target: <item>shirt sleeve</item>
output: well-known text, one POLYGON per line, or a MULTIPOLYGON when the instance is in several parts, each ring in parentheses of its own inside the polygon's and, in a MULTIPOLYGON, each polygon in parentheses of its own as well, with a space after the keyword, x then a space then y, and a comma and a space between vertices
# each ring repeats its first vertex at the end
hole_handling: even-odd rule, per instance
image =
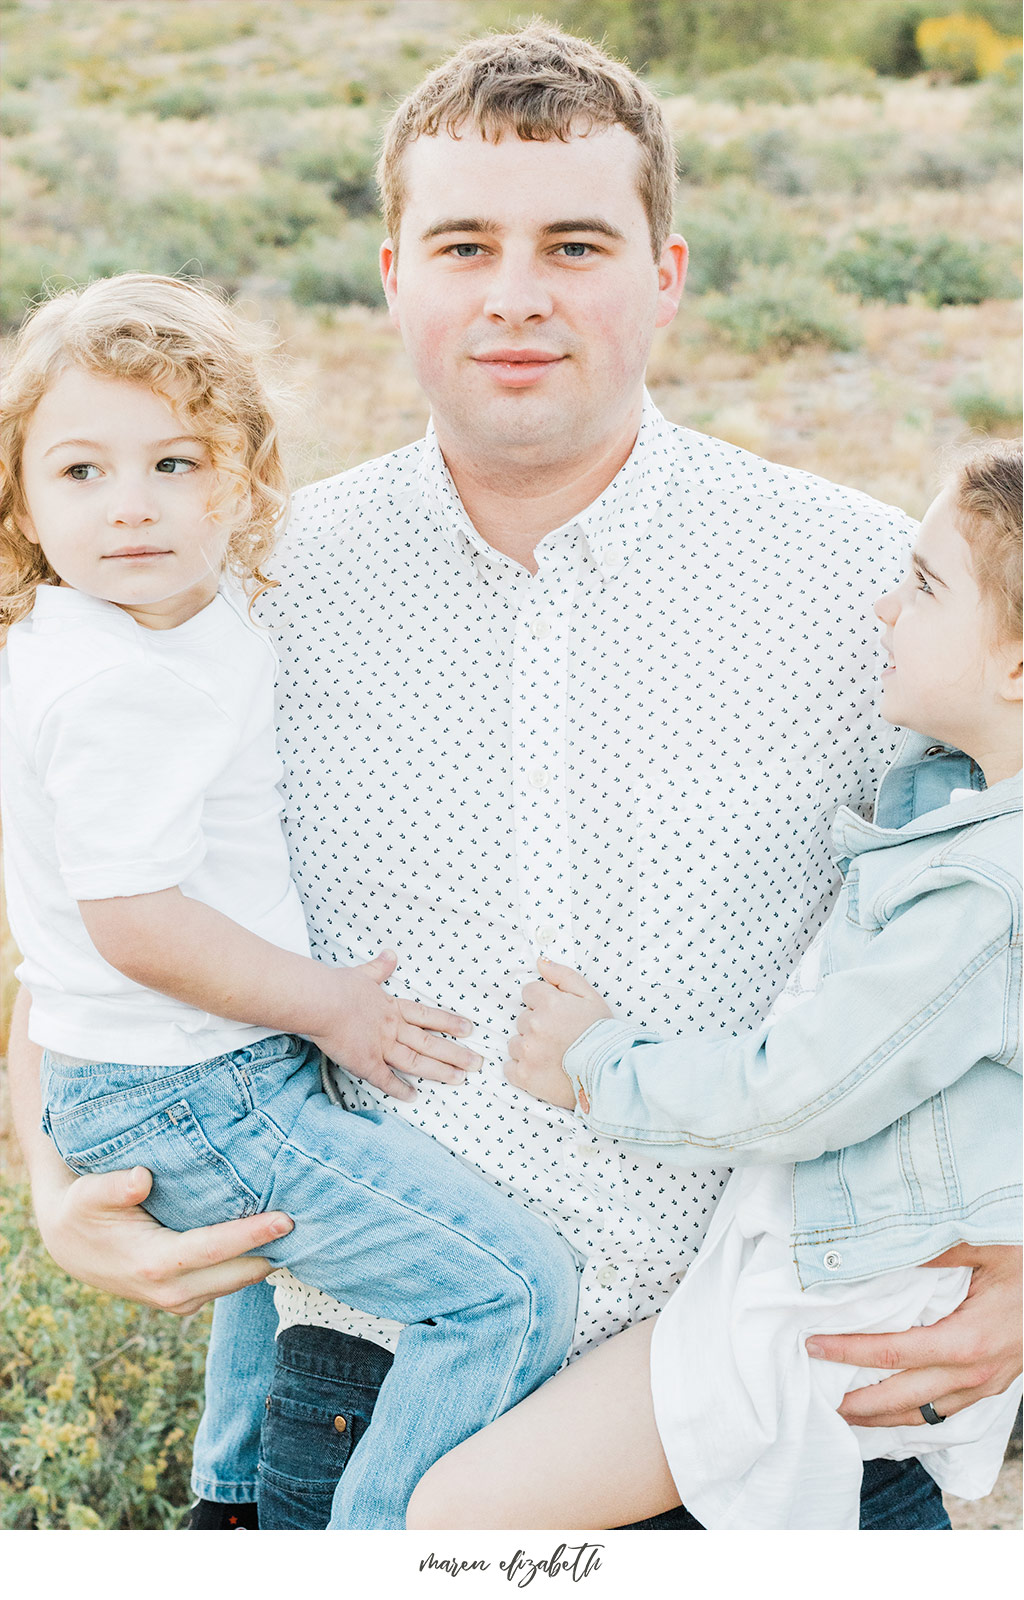
POLYGON ((177 885, 199 865, 205 853, 202 823, 205 796, 212 782, 231 760, 238 737, 230 718, 204 692, 161 663, 136 662, 113 666, 59 697, 41 725, 36 754, 42 789, 53 805, 57 860, 66 887, 74 899, 102 899, 154 892, 177 885))

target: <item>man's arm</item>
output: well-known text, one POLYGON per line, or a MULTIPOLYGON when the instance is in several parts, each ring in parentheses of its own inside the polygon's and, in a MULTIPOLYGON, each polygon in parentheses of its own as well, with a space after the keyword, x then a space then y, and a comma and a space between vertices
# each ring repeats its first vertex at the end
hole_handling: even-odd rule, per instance
POLYGON ((180 1233, 162 1227, 140 1207, 151 1187, 151 1175, 141 1167, 100 1176, 74 1177, 40 1127, 39 1048, 28 1039, 29 995, 22 990, 16 1000, 9 1049, 9 1074, 14 1126, 29 1169, 34 1206, 44 1244, 54 1260, 73 1276, 101 1290, 178 1314, 189 1316, 209 1300, 262 1280, 273 1267, 265 1258, 244 1254, 292 1230, 291 1219, 277 1211, 180 1233))

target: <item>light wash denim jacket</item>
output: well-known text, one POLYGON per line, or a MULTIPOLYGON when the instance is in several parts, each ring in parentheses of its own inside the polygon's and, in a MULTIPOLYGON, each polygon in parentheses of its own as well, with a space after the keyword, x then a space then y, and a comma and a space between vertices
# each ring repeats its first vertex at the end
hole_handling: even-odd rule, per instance
POLYGON ((1021 775, 983 790, 981 772, 965 755, 910 733, 880 787, 871 824, 843 806, 835 819, 832 838, 845 882, 820 944, 820 979, 813 993, 750 1033, 732 1037, 698 1035, 664 1040, 619 1018, 596 1023, 567 1051, 563 1066, 591 1109, 577 1112, 591 1131, 642 1147, 667 1163, 692 1167, 698 1149, 739 1164, 794 1162, 792 1244, 800 1284, 859 1278, 928 1260, 955 1244, 1019 1243, 1021 1239, 1021 775), (954 788, 977 791, 950 803, 954 788))

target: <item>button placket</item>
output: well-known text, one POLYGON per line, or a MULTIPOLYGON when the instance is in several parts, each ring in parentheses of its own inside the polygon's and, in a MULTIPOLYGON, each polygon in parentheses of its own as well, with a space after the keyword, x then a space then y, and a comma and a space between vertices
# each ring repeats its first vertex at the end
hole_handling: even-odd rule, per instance
POLYGON ((518 888, 522 927, 534 954, 564 955, 565 915, 564 864, 567 858, 566 773, 566 727, 568 650, 563 597, 558 591, 562 563, 548 556, 524 589, 514 637, 512 716, 514 731, 514 805, 518 888))

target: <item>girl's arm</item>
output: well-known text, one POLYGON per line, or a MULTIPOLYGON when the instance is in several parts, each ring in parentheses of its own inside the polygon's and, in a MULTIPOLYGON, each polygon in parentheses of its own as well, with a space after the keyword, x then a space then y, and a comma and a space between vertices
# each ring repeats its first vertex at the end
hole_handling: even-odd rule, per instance
POLYGON ((1013 902, 997 879, 967 876, 951 884, 949 866, 936 875, 933 893, 923 881, 912 900, 867 945, 856 964, 825 977, 816 991, 757 1030, 736 1036, 699 1034, 665 1040, 612 1015, 593 989, 570 969, 543 963, 544 983, 528 986, 506 1073, 515 1085, 566 1106, 577 1104, 590 1130, 638 1146, 666 1162, 692 1164, 695 1149, 721 1156, 726 1163, 801 1161, 868 1139, 963 1076, 975 1063, 987 1059, 1008 1066, 1014 1059, 1013 902))
POLYGON ((465 1036, 472 1024, 453 1013, 387 995, 380 986, 394 970, 395 957, 387 951, 359 968, 334 967, 281 949, 246 930, 212 908, 171 888, 147 894, 77 902, 87 931, 100 956, 130 979, 218 1017, 305 1036, 346 1069, 399 1100, 412 1100, 416 1093, 395 1071, 448 1083, 462 1082, 466 1071, 480 1069, 480 1057, 428 1030, 465 1036))

